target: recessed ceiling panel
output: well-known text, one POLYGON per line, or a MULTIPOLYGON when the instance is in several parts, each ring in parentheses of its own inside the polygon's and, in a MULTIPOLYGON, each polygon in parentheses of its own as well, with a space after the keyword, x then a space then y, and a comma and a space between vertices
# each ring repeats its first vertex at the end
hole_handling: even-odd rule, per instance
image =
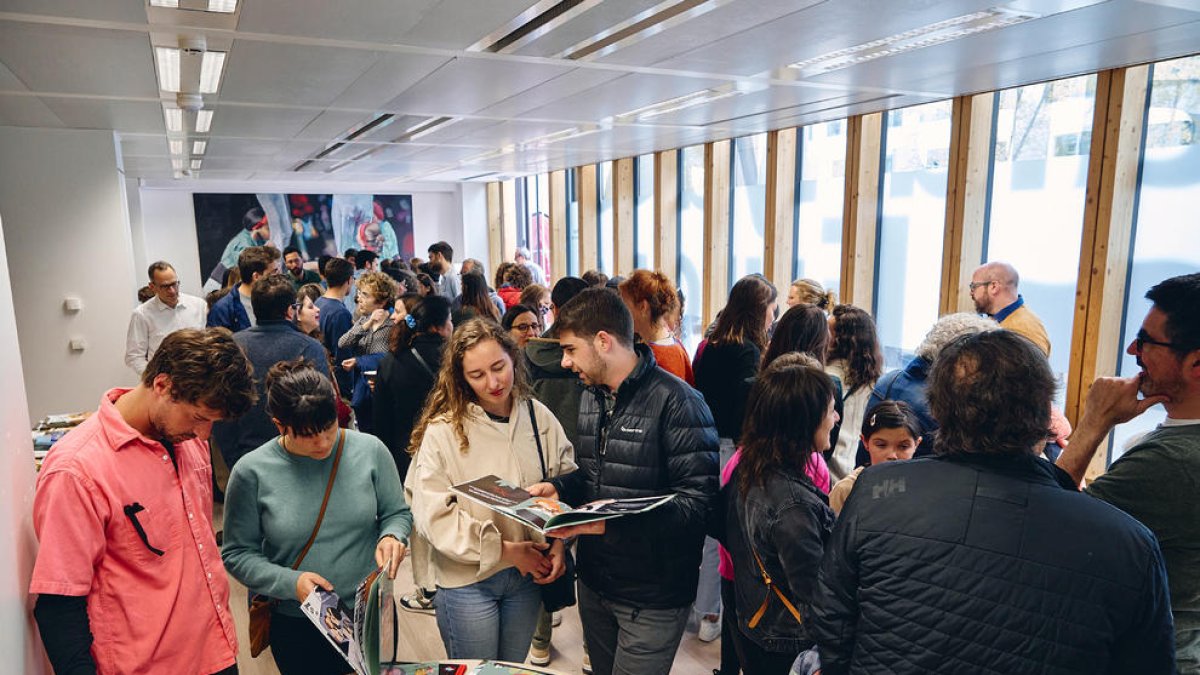
POLYGON ((344 0, 307 2, 298 8, 295 0, 245 0, 242 4, 238 29, 242 31, 270 33, 331 39, 389 43, 400 42, 400 37, 417 25, 425 14, 438 4, 440 0, 407 0, 401 3, 394 0, 344 0))
MULTIPOLYGON (((316 117, 297 134, 297 138, 306 139, 333 139, 342 138, 350 129, 374 119, 375 115, 367 113, 332 111, 325 111, 316 117)), ((385 137, 394 125, 389 125, 384 129, 380 130, 377 134, 385 137)))
POLYGON ((467 48, 511 21, 535 3, 535 0, 442 0, 420 16, 420 22, 394 41, 402 44, 458 50, 467 48))
POLYGON ((281 140, 272 141, 235 138, 218 138, 210 138, 206 151, 206 155, 212 157, 218 157, 253 160, 273 157, 288 149, 300 145, 306 150, 313 147, 314 143, 299 143, 281 140))
POLYGON ((482 110, 480 114, 511 117, 538 116, 541 108, 556 101, 588 90, 621 77, 625 74, 617 71, 578 68, 531 88, 519 92, 497 103, 482 110))
POLYGON ((449 61, 451 57, 441 56, 431 56, 403 53, 384 53, 365 73, 351 84, 338 98, 336 104, 340 107, 367 108, 384 108, 386 103, 411 87, 449 61))
POLYGON ((288 45, 240 40, 235 42, 230 54, 220 95, 222 100, 318 106, 335 105, 340 95, 379 59, 379 53, 369 51, 300 45, 288 45))
POLYGON ((316 111, 305 109, 267 108, 236 106, 223 106, 217 110, 213 118, 212 135, 217 136, 244 136, 274 139, 293 137, 320 113, 316 111))
POLYGON ((154 156, 167 157, 169 150, 165 136, 124 135, 120 138, 122 155, 126 157, 133 156, 154 156))
POLYGON ((139 133, 165 133, 164 123, 161 104, 153 103, 84 99, 70 99, 46 97, 42 100, 67 127, 83 129, 100 129, 139 133))
POLYGON ((118 0, 102 2, 95 0, 4 0, 2 9, 7 12, 112 21, 139 23, 146 23, 146 3, 140 0, 118 0))
POLYGON ((537 115, 544 118, 598 120, 628 112, 650 105, 707 89, 728 84, 727 80, 659 75, 633 74, 606 83, 588 90, 559 100, 538 109, 537 115))
POLYGON ((423 114, 471 114, 570 71, 571 67, 514 62, 491 58, 478 58, 462 57, 449 62, 387 104, 388 109, 423 114))
POLYGON ((32 91, 123 96, 156 97, 158 92, 148 35, 144 33, 90 29, 5 21, 0 23, 0 61, 32 91))
POLYGON ((555 57, 581 42, 591 42, 593 37, 609 31, 613 27, 628 21, 644 13, 650 12, 656 5, 663 4, 662 0, 607 0, 595 4, 568 21, 553 27, 538 38, 526 41, 511 53, 523 55, 555 57))
POLYGON ((28 96, 0 95, 0 125, 7 126, 22 126, 55 128, 64 126, 63 122, 39 98, 28 96))

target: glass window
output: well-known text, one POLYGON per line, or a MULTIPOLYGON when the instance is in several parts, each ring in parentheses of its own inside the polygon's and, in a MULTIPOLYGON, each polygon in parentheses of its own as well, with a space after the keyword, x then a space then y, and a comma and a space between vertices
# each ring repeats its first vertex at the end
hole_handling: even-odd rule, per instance
POLYGON ((729 285, 747 274, 763 272, 765 207, 766 195, 766 155, 767 137, 765 133, 735 139, 732 146, 730 186, 731 191, 730 224, 731 259, 729 285))
MULTIPOLYGON (((843 121, 839 120, 799 128, 797 180, 795 192, 795 257, 793 262, 792 279, 810 278, 819 282, 827 289, 838 289, 840 282, 847 137, 843 121)), ((780 289, 781 294, 786 294, 786 289, 780 289)))
POLYGON ((615 274, 614 243, 613 192, 613 162, 607 161, 599 164, 597 172, 598 226, 598 260, 597 269, 611 276, 615 274))
MULTIPOLYGON (((1153 64, 1145 142, 1142 160, 1139 200, 1125 310, 1123 346, 1132 341, 1151 305, 1143 296, 1152 286, 1165 279, 1200 270, 1200 241, 1189 220, 1200 200, 1200 146, 1196 139, 1194 120, 1200 119, 1200 56, 1153 64)), ((1143 415, 1116 428, 1110 458, 1116 460, 1143 433, 1152 429, 1165 419, 1165 409, 1155 406, 1143 415)), ((1133 356, 1121 353, 1119 375, 1134 376, 1141 370, 1133 356)))
POLYGON ((567 276, 580 276, 579 263, 580 246, 579 235, 579 207, 576 186, 577 169, 570 169, 566 171, 567 239, 567 276))
MULTIPOLYGON (((1050 364, 1060 383, 1055 403, 1064 405, 1083 222, 1090 141, 1094 106, 1096 75, 1090 75, 1001 91, 997 95, 994 136, 994 160, 991 171, 991 201, 984 254, 986 260, 1011 263, 1019 273, 1019 291, 1028 306, 1044 323, 1051 342, 1050 364)), ((981 311, 997 312, 1003 307, 976 306, 981 311)), ((985 299, 984 291, 977 291, 978 298, 985 299)))
POLYGON ((532 261, 546 271, 547 280, 553 278, 550 262, 549 180, 547 174, 539 174, 521 179, 524 184, 524 211, 528 214, 524 222, 523 232, 518 235, 519 244, 529 247, 532 261), (519 241, 523 234, 524 242, 519 241))
POLYGON ((704 232, 704 195, 705 191, 704 146, 698 145, 684 148, 678 152, 678 242, 677 285, 684 295, 685 303, 680 336, 689 353, 693 354, 703 336, 703 287, 705 239, 704 232))
POLYGON ((635 268, 653 269, 656 251, 655 230, 655 192, 654 171, 655 163, 653 153, 636 157, 634 168, 635 173, 636 205, 634 214, 635 240, 635 268))
POLYGON ((952 105, 951 101, 942 101, 885 113, 884 138, 885 151, 881 214, 877 241, 878 263, 875 285, 875 314, 888 368, 898 368, 908 360, 938 316, 952 105))

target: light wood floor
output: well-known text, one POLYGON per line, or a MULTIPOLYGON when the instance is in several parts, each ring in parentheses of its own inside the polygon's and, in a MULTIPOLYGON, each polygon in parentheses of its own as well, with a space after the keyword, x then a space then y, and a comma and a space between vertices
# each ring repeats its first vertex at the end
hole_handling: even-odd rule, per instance
MULTIPOLYGON (((433 614, 401 611, 399 627, 403 647, 399 650, 401 658, 410 658, 414 661, 445 659, 445 653, 433 614)), ((554 629, 552 641, 552 661, 549 667, 565 674, 581 673, 582 649, 582 632, 577 609, 573 607, 562 611, 562 624, 554 629)), ((247 613, 246 588, 230 577, 231 593, 230 602, 239 637, 239 670, 242 675, 279 675, 268 650, 255 659, 250 657, 247 641, 247 613)), ((720 640, 705 644, 697 638, 694 629, 689 629, 684 635, 672 669, 672 675, 709 675, 719 662, 720 640)), ((410 593, 413 587, 410 564, 406 559, 397 575, 395 587, 398 594, 410 593)), ((215 523, 220 523, 220 505, 217 505, 215 523)))

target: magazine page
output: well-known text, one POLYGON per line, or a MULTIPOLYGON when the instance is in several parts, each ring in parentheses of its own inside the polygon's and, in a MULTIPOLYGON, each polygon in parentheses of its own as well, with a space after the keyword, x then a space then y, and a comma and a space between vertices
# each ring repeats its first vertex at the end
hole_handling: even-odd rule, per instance
POLYGON ((469 670, 467 675, 550 675, 551 671, 542 670, 526 665, 509 664, 496 662, 485 662, 469 670))
POLYGON ((467 675, 468 669, 466 665, 444 664, 433 662, 409 663, 386 664, 382 666, 381 675, 467 675))
POLYGON ((549 518, 544 527, 544 532, 558 528, 594 522, 632 514, 645 513, 670 501, 675 497, 671 495, 639 498, 597 500, 574 509, 556 514, 549 518))
POLYGON ((343 606, 338 595, 317 586, 301 605, 301 610, 319 629, 329 642, 344 656, 351 667, 357 675, 369 675, 365 668, 361 647, 356 639, 353 614, 343 606))

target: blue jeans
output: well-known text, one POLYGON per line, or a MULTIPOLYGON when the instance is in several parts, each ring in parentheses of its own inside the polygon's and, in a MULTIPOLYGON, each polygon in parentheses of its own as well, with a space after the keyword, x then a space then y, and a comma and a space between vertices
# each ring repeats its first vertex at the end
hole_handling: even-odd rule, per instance
POLYGON ((541 589, 530 578, 524 577, 514 568, 508 568, 484 580, 458 588, 439 588, 434 600, 437 623, 449 659, 472 659, 499 660, 520 663, 526 659, 541 605, 541 589))

